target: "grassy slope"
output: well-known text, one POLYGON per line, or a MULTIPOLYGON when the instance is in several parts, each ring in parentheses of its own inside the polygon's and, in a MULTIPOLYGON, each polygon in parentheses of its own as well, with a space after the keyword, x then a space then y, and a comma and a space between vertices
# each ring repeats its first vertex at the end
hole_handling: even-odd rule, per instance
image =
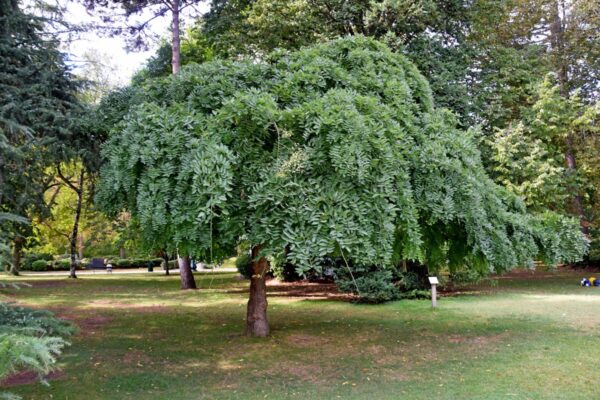
POLYGON ((402 301, 379 306, 354 305, 338 301, 272 296, 269 301, 272 336, 264 340, 243 337, 246 283, 233 280, 233 274, 197 277, 203 290, 192 292, 178 291, 178 277, 101 275, 72 281, 35 279, 33 288, 0 290, 0 300, 12 299, 24 304, 53 309, 60 315, 75 321, 82 329, 60 361, 65 376, 47 387, 37 384, 11 388, 26 399, 189 399, 267 398, 330 399, 427 399, 567 399, 598 398, 600 375, 600 288, 579 288, 577 275, 565 275, 529 280, 501 280, 497 288, 486 288, 484 293, 442 299, 438 310, 432 310, 428 301, 402 301))

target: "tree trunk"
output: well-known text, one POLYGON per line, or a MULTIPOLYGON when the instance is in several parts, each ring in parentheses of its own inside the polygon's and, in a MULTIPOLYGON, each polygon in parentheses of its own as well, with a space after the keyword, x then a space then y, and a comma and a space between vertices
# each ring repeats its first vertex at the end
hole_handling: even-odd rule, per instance
POLYGON ((75 211, 74 218, 73 226, 69 241, 70 243, 70 269, 69 278, 77 278, 76 272, 77 264, 77 241, 81 211, 83 196, 83 184, 85 171, 82 167, 79 177, 77 187, 71 187, 76 192, 77 196, 77 202, 75 211))
POLYGON ((162 252, 161 250, 161 257, 163 260, 165 264, 165 275, 170 275, 169 268, 169 256, 167 251, 163 250, 162 252))
POLYGON ((267 301, 265 276, 268 269, 268 262, 265 257, 255 260, 259 255, 261 246, 255 246, 252 250, 252 275, 251 279, 249 299, 247 307, 246 332, 247 336, 260 337, 266 337, 269 333, 269 326, 267 318, 267 309, 268 303, 267 301))
POLYGON ((85 249, 84 243, 84 239, 83 234, 79 234, 78 239, 78 255, 80 260, 84 258, 84 247, 85 249))
POLYGON ((21 236, 17 236, 14 240, 13 245, 13 262, 10 269, 10 274, 17 276, 20 274, 21 258, 22 248, 25 241, 21 236))
POLYGON ((123 259, 126 258, 126 254, 125 249, 124 247, 120 247, 119 250, 119 258, 123 259))
POLYGON ((181 289, 197 289, 195 281, 191 268, 190 256, 178 257, 181 282, 181 289))
POLYGON ((180 0, 172 0, 172 53, 172 71, 174 75, 178 73, 181 67, 180 50, 180 23, 179 18, 180 4, 180 0))

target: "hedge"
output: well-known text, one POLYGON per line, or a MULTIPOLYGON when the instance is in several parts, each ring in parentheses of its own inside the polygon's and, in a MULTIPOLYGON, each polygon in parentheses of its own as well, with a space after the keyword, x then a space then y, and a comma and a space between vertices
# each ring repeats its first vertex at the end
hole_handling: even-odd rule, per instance
POLYGON ((32 262, 29 267, 28 270, 35 271, 44 271, 48 270, 49 265, 48 261, 41 259, 39 259, 32 262))
MULTIPOLYGON (((22 261, 21 270, 27 271, 32 270, 32 266, 35 261, 42 260, 47 262, 53 260, 53 255, 48 253, 26 253, 23 257, 22 261)), ((39 263, 37 268, 40 268, 41 263, 39 263)))
POLYGON ((151 262, 153 267, 157 267, 160 266, 163 260, 160 258, 129 258, 125 259, 108 260, 115 268, 147 268, 149 262, 151 262))

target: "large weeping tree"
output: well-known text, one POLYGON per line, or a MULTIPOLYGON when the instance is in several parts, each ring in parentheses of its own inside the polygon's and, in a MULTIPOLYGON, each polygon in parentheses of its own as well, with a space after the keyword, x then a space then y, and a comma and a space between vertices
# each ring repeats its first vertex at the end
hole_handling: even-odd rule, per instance
POLYGON ((324 256, 339 256, 353 265, 362 264, 384 269, 401 260, 413 260, 428 266, 441 263, 499 271, 530 264, 536 257, 552 263, 579 259, 587 246, 575 220, 551 213, 528 215, 521 200, 496 184, 486 174, 471 133, 456 129, 457 122, 450 112, 435 109, 429 85, 411 62, 375 40, 354 36, 290 53, 277 51, 262 62, 215 62, 185 67, 178 76, 149 82, 143 94, 113 131, 103 151, 108 161, 102 174, 99 201, 112 210, 128 209, 138 218, 147 240, 167 241, 192 253, 230 248, 242 239, 252 242, 252 272, 247 313, 247 334, 261 337, 269 334, 265 280, 269 255, 283 255, 302 273, 316 266, 324 256))

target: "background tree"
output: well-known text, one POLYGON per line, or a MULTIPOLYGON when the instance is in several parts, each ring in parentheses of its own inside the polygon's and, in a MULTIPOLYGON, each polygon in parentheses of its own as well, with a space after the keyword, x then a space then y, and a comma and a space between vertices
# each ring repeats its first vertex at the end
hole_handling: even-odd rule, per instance
POLYGON ((171 38, 170 42, 171 52, 171 65, 173 74, 178 73, 181 67, 180 36, 180 15, 185 8, 192 7, 196 2, 192 0, 157 0, 145 1, 131 0, 119 2, 114 2, 106 0, 83 0, 83 4, 90 10, 100 15, 103 21, 108 24, 107 30, 113 35, 126 35, 131 49, 138 49, 146 46, 146 37, 152 21, 169 14, 171 15, 171 38), (142 16, 142 21, 134 21, 134 16, 142 16), (149 14, 149 17, 144 17, 149 14))
POLYGON ((470 24, 470 2, 462 0, 411 0, 374 2, 359 0, 348 1, 330 0, 256 0, 224 1, 216 0, 211 2, 211 8, 198 24, 217 56, 234 59, 244 55, 260 58, 277 48, 294 49, 346 35, 361 34, 386 40, 392 48, 405 54, 416 64, 431 84, 437 104, 451 109, 462 117, 460 122, 471 117, 472 107, 468 99, 468 74, 471 49, 465 41, 470 24))
POLYGON ((247 334, 255 336, 267 336, 265 275, 269 265, 265 256, 282 254, 303 273, 314 267, 325 256, 340 256, 350 264, 374 266, 381 271, 402 260, 415 260, 434 270, 444 265, 499 271, 530 263, 538 256, 550 263, 579 260, 587 245, 574 220, 549 212, 530 216, 519 198, 494 183, 485 172, 472 132, 460 131, 452 114, 434 107, 429 84, 407 58, 368 38, 354 37, 306 48, 295 53, 277 52, 266 57, 264 61, 214 62, 186 67, 175 78, 154 80, 143 90, 145 102, 131 109, 111 135, 104 151, 108 162, 103 171, 98 200, 109 210, 127 209, 138 218, 145 237, 159 246, 203 252, 232 248, 243 238, 252 244, 253 263, 247 317, 247 334))
MULTIPOLYGON (((44 193, 52 183, 52 177, 48 176, 46 167, 64 156, 61 144, 72 140, 77 131, 73 129, 72 118, 79 108, 76 96, 77 86, 63 60, 63 56, 56 48, 57 42, 50 36, 44 35, 44 19, 25 13, 20 9, 19 2, 12 0, 2 0, 0 4, 0 62, 3 66, 0 76, 0 211, 20 215, 46 215, 47 206, 44 202, 44 193)), ((21 252, 31 231, 31 225, 17 224, 3 229, 12 233, 13 260, 10 272, 18 275, 21 252)))
MULTIPOLYGON (((554 72, 560 95, 569 103, 568 98, 577 91, 583 102, 592 103, 597 102, 598 90, 598 45, 600 38, 598 31, 600 23, 597 13, 589 12, 592 8, 597 9, 600 5, 597 1, 529 0, 515 0, 504 2, 478 1, 473 38, 483 46, 494 49, 510 49, 514 55, 528 55, 533 51, 538 54, 530 63, 524 63, 515 76, 523 75, 527 76, 538 75, 537 81, 542 81, 546 71, 554 72), (524 72, 525 68, 533 72, 524 72)), ((577 175, 577 144, 580 140, 576 131, 566 130, 562 148, 566 170, 570 176, 577 175)), ((581 218, 582 229, 587 233, 589 222, 586 218, 586 202, 582 193, 571 187, 570 209, 581 218)), ((517 100, 527 96, 515 96, 519 90, 519 85, 512 85, 512 90, 500 89, 515 99, 511 102, 516 106, 505 108, 519 111, 511 113, 513 118, 520 119, 518 112, 527 111, 527 104, 517 100)), ((531 94, 536 85, 522 86, 528 88, 531 94)), ((499 83, 492 77, 489 83, 499 83)), ((502 128, 497 121, 495 126, 502 128)))

